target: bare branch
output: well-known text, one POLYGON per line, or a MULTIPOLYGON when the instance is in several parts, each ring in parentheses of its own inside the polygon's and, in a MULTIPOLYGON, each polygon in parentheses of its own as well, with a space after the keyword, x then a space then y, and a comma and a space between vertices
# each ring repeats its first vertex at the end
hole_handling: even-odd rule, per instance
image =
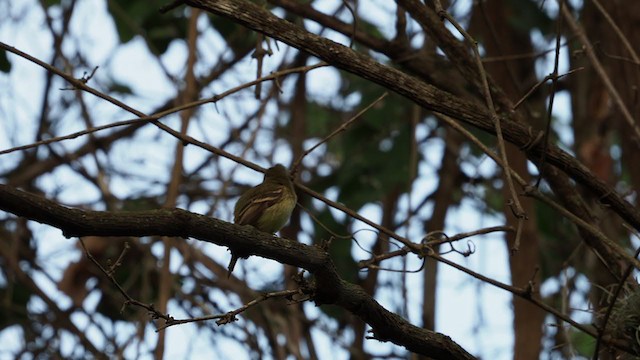
POLYGON ((409 351, 430 356, 435 359, 474 359, 463 348, 444 335, 412 325, 407 320, 387 310, 361 288, 340 278, 333 263, 326 252, 318 247, 306 245, 258 231, 253 226, 242 226, 179 209, 169 209, 129 212, 86 211, 68 208, 46 199, 0 184, 0 209, 39 222, 51 225, 62 230, 65 236, 167 236, 196 239, 241 250, 245 254, 256 255, 306 269, 312 273, 316 282, 314 301, 318 304, 335 304, 351 312, 370 325, 376 338, 406 347, 409 351))

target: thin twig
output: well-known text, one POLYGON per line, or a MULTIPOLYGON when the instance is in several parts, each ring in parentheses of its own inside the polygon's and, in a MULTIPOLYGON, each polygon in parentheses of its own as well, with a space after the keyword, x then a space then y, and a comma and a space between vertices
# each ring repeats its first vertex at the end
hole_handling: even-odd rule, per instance
MULTIPOLYGON (((543 144, 543 149, 540 158, 538 168, 541 169, 537 180, 534 187, 538 188, 543 177, 543 173, 542 170, 544 166, 549 145, 553 106, 555 97, 558 78, 558 72, 561 43, 562 23, 562 16, 558 16, 556 26, 556 44, 554 60, 554 67, 552 72, 549 76, 551 77, 551 86, 547 111, 547 117, 546 126, 544 131, 543 144)), ((560 12, 564 6, 564 1, 560 1, 560 12)))
MULTIPOLYGON (((593 357, 593 360, 597 360, 598 358, 599 349, 602 339, 602 338, 605 333, 608 322, 616 302, 624 286, 624 284, 633 271, 634 267, 630 264, 625 271, 621 279, 620 280, 611 300, 604 317, 601 326, 598 330, 598 335, 596 340, 596 344, 593 357)), ((635 253, 634 258, 637 258, 640 254, 640 246, 635 253)))
POLYGON ((533 293, 528 289, 524 289, 509 285, 485 276, 469 269, 463 266, 453 262, 437 254, 430 254, 429 256, 471 276, 479 280, 512 293, 514 295, 525 299, 544 310, 556 316, 571 325, 589 335, 595 338, 597 335, 594 329, 586 326, 575 321, 565 314, 530 295, 533 293))
MULTIPOLYGON (((114 272, 116 271, 118 267, 122 265, 122 261, 126 255, 130 248, 130 246, 128 242, 124 242, 124 247, 119 256, 115 262, 111 264, 107 272, 108 276, 113 276, 114 272)), ((84 248, 84 243, 83 246, 84 248)))
MULTIPOLYGON (((483 63, 501 62, 508 61, 526 59, 535 59, 543 56, 556 50, 552 48, 542 51, 538 51, 534 52, 517 54, 497 56, 487 56, 482 59, 483 63)), ((563 47, 567 45, 568 41, 565 41, 562 45, 563 47)))
MULTIPOLYGON (((337 233, 332 230, 326 225, 319 220, 309 209, 299 203, 295 205, 305 212, 311 219, 315 223, 322 228, 334 238, 345 239, 354 239, 354 235, 360 230, 357 231, 352 234, 346 235, 341 235, 337 233)), ((363 230, 368 230, 366 229, 360 229, 363 230)))
MULTIPOLYGON (((255 49, 251 56, 257 60, 256 71, 256 78, 261 78, 263 69, 265 55, 271 56, 272 54, 271 50, 268 50, 263 47, 263 43, 265 40, 264 34, 258 33, 257 35, 255 49)), ((255 99, 260 100, 262 84, 258 83, 255 87, 254 91, 255 99)))
POLYGON ((0 151, 0 155, 11 153, 17 151, 25 150, 36 147, 66 140, 74 139, 84 135, 86 135, 107 129, 122 126, 129 125, 140 122, 156 120, 155 116, 147 116, 134 119, 120 121, 105 125, 95 127, 73 133, 66 135, 43 140, 31 143, 32 144, 18 146, 3 150, 0 151))
MULTIPOLYGON (((577 23, 568 6, 561 6, 561 11, 571 29, 578 37, 583 44, 583 48, 592 65, 608 91, 609 94, 620 111, 624 119, 632 129, 634 133, 636 144, 640 139, 640 130, 633 117, 620 95, 613 84, 609 76, 595 54, 595 50, 586 35, 583 28, 577 23)), ((558 0, 563 2, 566 0, 558 0)))
MULTIPOLYGON (((86 85, 69 75, 31 56, 1 42, 0 47, 17 55, 21 56, 54 73, 68 81, 80 89, 84 90, 117 106, 140 117, 146 117, 147 115, 101 92, 86 85)), ((410 247, 414 251, 419 251, 419 248, 409 240, 384 227, 377 224, 343 205, 328 199, 322 195, 301 184, 296 183, 296 186, 311 196, 342 212, 375 228, 385 234, 393 238, 410 247)), ((183 134, 160 122, 156 121, 152 123, 169 134, 180 140, 236 162, 257 171, 265 172, 266 170, 254 163, 186 135, 183 134)), ((210 102, 215 102, 220 96, 215 96, 209 99, 205 99, 190 104, 195 106, 210 102)), ((314 65, 304 67, 308 71, 323 66, 327 65, 324 61, 314 65)), ((257 80, 242 85, 246 87, 250 86, 258 80, 257 80)), ((295 71, 282 71, 281 74, 293 72, 295 71)))
POLYGON ((175 0, 170 3, 163 6, 159 8, 159 12, 162 14, 164 14, 184 4, 184 0, 175 0))
POLYGON ((607 237, 606 235, 589 223, 572 213, 568 210, 555 202, 546 200, 547 197, 538 190, 532 187, 529 187, 526 194, 543 201, 574 223, 576 225, 589 232, 605 245, 615 252, 619 257, 625 259, 630 265, 640 269, 640 261, 631 255, 623 248, 612 240, 607 237))
POLYGON ((489 227, 467 232, 457 234, 446 239, 427 241, 426 245, 433 247, 445 243, 449 243, 461 240, 469 237, 486 234, 494 232, 512 232, 516 231, 510 226, 495 226, 493 227, 489 227))
MULTIPOLYGON (((478 48, 478 44, 454 18, 445 10, 442 7, 439 0, 435 0, 436 12, 442 18, 446 18, 466 40, 470 44, 475 56, 474 57, 479 73, 486 104, 495 128, 498 143, 499 153, 506 168, 508 169, 509 165, 504 138, 501 127, 501 122, 495 108, 489 87, 487 77, 478 48)), ((523 222, 527 217, 526 213, 519 200, 512 180, 510 171, 504 171, 505 181, 507 184, 509 192, 513 200, 514 212, 518 222, 523 222)), ((515 241, 510 251, 514 252, 518 251, 521 237, 521 231, 518 231, 515 236, 515 241)), ((523 225, 519 224, 516 228, 521 229, 523 225)))
MULTIPOLYGON (((161 119, 171 114, 199 106, 207 103, 216 102, 228 96, 247 88, 262 82, 276 79, 280 77, 294 73, 307 72, 320 67, 326 66, 326 63, 322 62, 312 65, 298 67, 275 72, 263 77, 240 85, 225 91, 212 97, 195 101, 189 102, 155 114, 147 116, 134 110, 134 114, 140 115, 138 118, 125 120, 87 129, 70 134, 40 141, 31 144, 14 147, 0 151, 0 155, 8 154, 12 152, 24 150, 60 141, 78 138, 78 137, 111 128, 133 124, 139 122, 153 122, 161 119)), ((45 66, 45 68, 70 81, 68 75, 56 69, 45 66)), ((25 57, 27 59, 41 66, 49 64, 41 63, 36 58, 25 57)), ((88 90, 87 91, 99 97, 109 101, 108 96, 101 93, 96 94, 88 90)), ((16 49, 15 54, 21 56, 25 54, 16 49)), ((121 106, 117 103, 113 102, 117 106, 121 106)), ((130 111, 123 107, 121 108, 130 111)))
POLYGON ((602 5, 600 4, 599 0, 592 0, 597 9, 598 9, 620 39, 626 49, 629 53, 633 60, 636 65, 640 65, 640 59, 635 51, 633 47, 628 40, 616 23, 606 11, 602 5))
POLYGON ((237 320, 236 316, 250 308, 270 298, 277 297, 287 297, 291 298, 293 295, 300 294, 304 296, 303 300, 296 298, 295 302, 303 301, 308 299, 308 295, 303 295, 300 289, 293 290, 286 290, 275 292, 265 293, 245 304, 239 308, 224 314, 220 314, 186 319, 172 319, 156 329, 157 333, 171 326, 188 323, 212 320, 217 319, 216 324, 221 325, 227 324, 237 320))
MULTIPOLYGON (((469 232, 460 233, 450 237, 446 237, 442 239, 434 240, 429 241, 429 239, 434 233, 444 234, 440 231, 434 232, 427 234, 423 239, 428 241, 421 244, 423 249, 430 248, 446 243, 450 243, 464 239, 473 236, 486 234, 494 232, 514 232, 515 230, 510 226, 496 226, 492 227, 484 228, 469 232)), ((394 257, 407 255, 412 250, 405 246, 403 248, 383 254, 378 255, 366 260, 362 260, 358 262, 358 267, 361 268, 369 267, 373 265, 394 257)), ((409 272, 416 272, 414 271, 406 271, 409 272)))
POLYGON ((372 221, 340 203, 335 202, 327 198, 321 194, 300 183, 295 183, 296 186, 307 194, 323 202, 329 206, 343 212, 349 216, 362 222, 372 227, 390 237, 400 242, 409 248, 410 248, 412 253, 420 254, 421 250, 420 246, 412 242, 408 239, 387 228, 372 221))
POLYGON ((173 318, 158 311, 154 308, 153 304, 147 304, 134 299, 127 293, 117 281, 93 256, 89 251, 84 242, 82 237, 79 237, 79 241, 88 259, 94 263, 100 270, 112 283, 126 299, 124 306, 131 304, 146 309, 150 314, 153 319, 161 318, 168 322, 173 320, 173 318))
MULTIPOLYGON (((512 110, 516 110, 529 96, 541 86, 549 80, 551 80, 554 78, 553 74, 549 74, 537 83, 519 100, 513 105, 512 110)), ((556 79, 559 79, 563 77, 585 69, 584 67, 578 67, 580 68, 573 69, 563 74, 557 76, 556 79)))
POLYGON ((435 113, 436 116, 441 119, 454 129, 459 132, 464 136, 471 141, 477 146, 495 162, 502 168, 504 172, 509 172, 511 177, 513 177, 518 182, 520 186, 525 187, 528 185, 528 182, 523 179, 517 172, 504 163, 502 158, 498 156, 495 152, 490 149, 484 144, 475 136, 452 118, 444 114, 439 113, 435 113))
POLYGON ((342 0, 343 4, 348 10, 351 14, 353 18, 352 33, 350 37, 350 39, 349 48, 353 48, 357 31, 358 18, 357 17, 356 12, 351 6, 348 2, 347 0, 342 0))
POLYGON ((294 174, 297 172, 301 162, 308 154, 312 152, 321 145, 325 143, 335 136, 341 132, 345 131, 354 121, 358 119, 366 112, 387 96, 389 92, 384 92, 383 94, 352 117, 320 141, 310 148, 302 153, 294 163, 292 166, 292 171, 294 174))
POLYGON ((593 235, 617 254, 621 257, 633 264, 636 268, 640 269, 640 262, 626 252, 623 248, 613 241, 591 224, 585 221, 568 210, 564 207, 553 200, 536 188, 529 186, 527 182, 512 169, 506 167, 501 158, 491 150, 472 134, 451 118, 443 114, 437 113, 435 114, 450 126, 457 130, 476 145, 506 171, 509 171, 513 177, 525 190, 525 195, 534 197, 556 210, 562 215, 575 224, 593 235))

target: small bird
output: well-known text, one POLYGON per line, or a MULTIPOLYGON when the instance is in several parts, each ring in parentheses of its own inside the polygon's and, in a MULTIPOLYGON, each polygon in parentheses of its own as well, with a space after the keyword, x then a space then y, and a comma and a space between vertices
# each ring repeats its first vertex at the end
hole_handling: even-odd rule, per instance
MULTIPOLYGON (((278 231, 287 223, 296 204, 297 197, 287 169, 282 164, 277 164, 267 170, 262 183, 248 190, 240 197, 235 206, 234 211, 234 223, 241 225, 251 225, 261 231, 273 234, 278 231)), ((228 278, 232 272, 238 259, 246 256, 232 252, 232 256, 231 261, 228 267, 228 278)))

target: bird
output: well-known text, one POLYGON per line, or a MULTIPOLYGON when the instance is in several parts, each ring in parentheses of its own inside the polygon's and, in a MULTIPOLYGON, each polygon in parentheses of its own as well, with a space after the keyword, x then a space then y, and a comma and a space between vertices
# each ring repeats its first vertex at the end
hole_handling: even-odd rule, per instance
MULTIPOLYGON (((264 179, 262 183, 250 189, 243 193, 236 203, 234 209, 234 223, 240 225, 250 225, 261 231, 272 234, 276 233, 287 223, 296 204, 297 198, 294 187, 287 170, 282 164, 276 164, 265 172, 264 179)), ((228 269, 228 277, 230 276, 236 264, 238 258, 245 258, 245 254, 239 254, 231 250, 232 257, 228 269)))

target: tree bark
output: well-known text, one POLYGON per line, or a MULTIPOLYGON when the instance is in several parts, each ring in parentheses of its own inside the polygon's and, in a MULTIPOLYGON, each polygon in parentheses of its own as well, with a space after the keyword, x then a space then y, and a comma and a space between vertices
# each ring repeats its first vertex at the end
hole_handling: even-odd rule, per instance
POLYGON ((410 351, 437 359, 473 359, 475 358, 447 336, 412 325, 407 320, 387 310, 361 288, 340 278, 328 254, 317 246, 310 246, 261 232, 250 226, 242 226, 180 209, 168 209, 128 212, 88 211, 69 208, 47 199, 0 184, 0 209, 16 215, 59 228, 66 237, 97 236, 167 236, 196 239, 232 248, 247 254, 260 256, 305 269, 313 274, 315 282, 313 297, 316 304, 335 304, 358 316, 372 328, 372 337, 380 341, 389 341, 404 347, 410 351))

